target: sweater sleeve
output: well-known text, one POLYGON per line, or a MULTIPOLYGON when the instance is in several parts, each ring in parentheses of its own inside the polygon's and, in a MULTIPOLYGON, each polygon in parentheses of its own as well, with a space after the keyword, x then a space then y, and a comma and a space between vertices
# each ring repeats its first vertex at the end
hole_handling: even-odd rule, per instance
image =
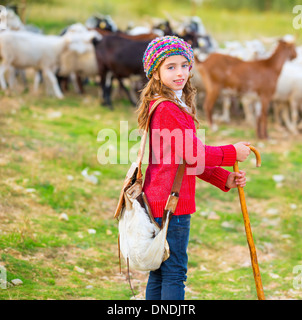
POLYGON ((231 189, 225 186, 230 172, 220 167, 206 167, 203 173, 199 175, 197 175, 198 178, 209 183, 225 192, 227 192, 231 189))
POLYGON ((205 167, 224 166, 233 166, 236 160, 236 150, 233 145, 217 146, 218 147, 204 145, 200 139, 195 134, 185 117, 181 109, 176 105, 170 102, 163 102, 163 106, 160 110, 161 129, 166 128, 171 132, 176 129, 181 130, 182 145, 178 143, 175 144, 175 152, 180 158, 184 159, 189 167, 195 167, 202 164, 204 169, 205 167))

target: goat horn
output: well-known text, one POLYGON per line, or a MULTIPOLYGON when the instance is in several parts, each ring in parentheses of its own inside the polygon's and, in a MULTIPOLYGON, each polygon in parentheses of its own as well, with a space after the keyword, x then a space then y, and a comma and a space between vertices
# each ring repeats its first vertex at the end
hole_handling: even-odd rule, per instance
POLYGON ((283 40, 288 43, 295 43, 296 39, 296 38, 295 36, 290 34, 286 34, 283 38, 282 36, 282 40, 283 40))
POLYGON ((268 44, 270 44, 278 40, 278 37, 267 37, 261 36, 259 37, 262 42, 268 44))

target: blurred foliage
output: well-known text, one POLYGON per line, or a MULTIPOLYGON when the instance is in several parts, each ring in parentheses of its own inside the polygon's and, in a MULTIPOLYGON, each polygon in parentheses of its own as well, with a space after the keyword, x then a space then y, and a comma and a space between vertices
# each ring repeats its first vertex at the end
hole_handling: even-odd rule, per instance
POLYGON ((46 3, 51 4, 60 2, 57 0, 1 0, 1 4, 7 6, 19 6, 24 4, 41 3, 46 3))
POLYGON ((23 9, 24 9, 29 5, 37 3, 38 4, 57 4, 58 2, 58 0, 1 0, 1 2, 0 4, 13 9, 16 13, 20 15, 22 10, 23 9))
MULTIPOLYGON (((227 0, 174 0, 173 2, 176 3, 186 4, 189 6, 204 6, 214 8, 234 10, 240 10, 244 9, 260 11, 292 11, 293 6, 301 4, 301 0, 227 0)), ((127 5, 133 7, 137 14, 146 14, 147 12, 151 13, 158 10, 162 4, 163 0, 148 0, 142 1, 133 0, 128 2, 127 5)), ((14 6, 21 7, 25 3, 26 5, 31 4, 47 4, 49 5, 61 3, 57 0, 2 0, 1 3, 6 6, 14 6)), ((101 1, 95 1, 95 6, 101 7, 106 14, 112 14, 114 6, 115 0, 109 1, 101 1)), ((171 0, 166 0, 163 2, 172 2, 171 0)), ((74 1, 70 1, 71 5, 74 1)))
POLYGON ((209 6, 214 7, 234 10, 249 9, 260 11, 282 11, 286 10, 291 12, 294 5, 302 4, 300 0, 252 0, 254 1, 248 0, 227 0, 229 1, 221 0, 204 0, 203 3, 209 6))

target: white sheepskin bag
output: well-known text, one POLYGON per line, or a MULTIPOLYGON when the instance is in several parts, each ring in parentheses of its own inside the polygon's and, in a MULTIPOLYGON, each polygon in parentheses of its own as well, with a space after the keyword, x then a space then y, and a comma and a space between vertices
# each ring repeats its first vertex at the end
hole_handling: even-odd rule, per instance
POLYGON ((170 218, 168 215, 160 229, 159 225, 151 219, 146 211, 137 200, 133 200, 131 211, 124 208, 119 221, 119 242, 120 250, 130 268, 142 271, 149 271, 158 269, 163 261, 169 257, 169 247, 166 238, 170 218))

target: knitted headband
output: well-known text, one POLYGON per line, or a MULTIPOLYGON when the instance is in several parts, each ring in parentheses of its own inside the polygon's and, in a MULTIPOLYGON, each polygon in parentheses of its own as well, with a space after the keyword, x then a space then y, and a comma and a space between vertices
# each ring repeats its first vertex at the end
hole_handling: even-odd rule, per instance
POLYGON ((148 79, 151 79, 153 73, 158 67, 163 60, 171 56, 176 55, 182 55, 188 60, 189 64, 189 70, 191 70, 194 62, 194 58, 193 51, 190 45, 182 39, 175 36, 165 36, 156 38, 150 42, 144 54, 143 59, 144 70, 148 79))

